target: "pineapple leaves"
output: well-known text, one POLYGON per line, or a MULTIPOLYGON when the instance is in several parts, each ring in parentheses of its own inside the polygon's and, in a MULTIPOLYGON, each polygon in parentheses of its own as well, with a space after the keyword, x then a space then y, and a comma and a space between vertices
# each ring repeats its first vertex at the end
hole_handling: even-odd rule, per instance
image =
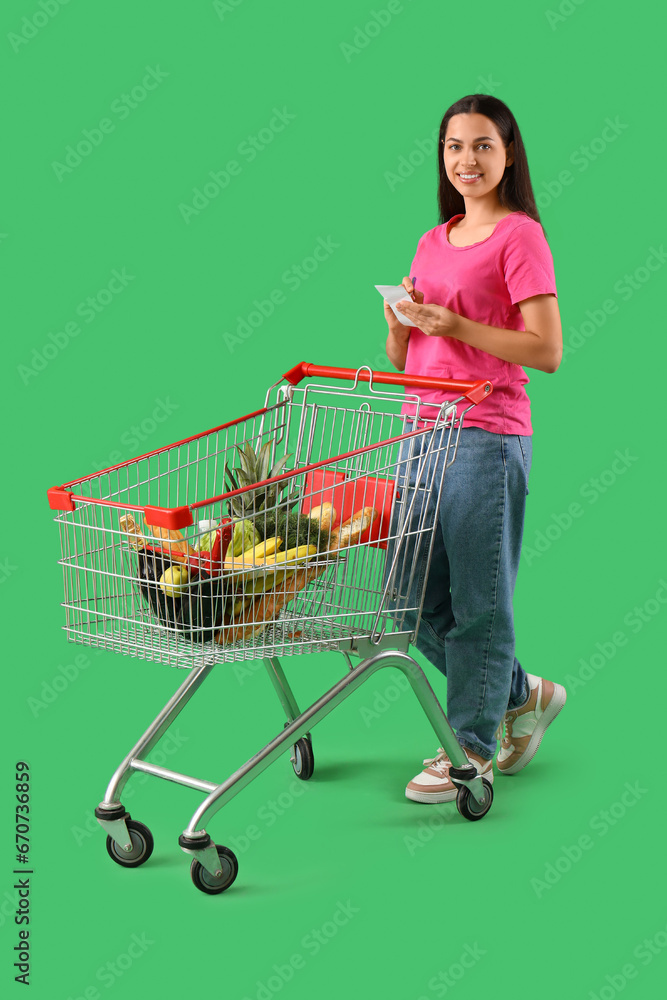
POLYGON ((249 476, 251 482, 257 482, 256 469, 256 456, 254 450, 249 442, 245 442, 243 446, 237 446, 240 456, 242 470, 249 476))
MULTIPOLYGON (((256 452, 247 440, 243 445, 236 445, 241 464, 231 471, 225 463, 224 472, 225 480, 229 481, 230 489, 235 490, 261 483, 282 474, 291 453, 281 456, 271 468, 271 453, 275 443, 269 439, 256 452)), ((234 498, 230 502, 232 510, 237 516, 256 515, 262 510, 265 515, 267 510, 283 503, 289 510, 298 500, 301 492, 297 489, 290 492, 290 481, 281 483, 274 483, 267 487, 255 489, 234 498)))
POLYGON ((242 469, 236 469, 238 477, 239 484, 239 488, 252 485, 256 482, 247 472, 242 469))
POLYGON ((232 472, 225 464, 224 471, 224 478, 229 481, 230 487, 230 491, 239 489, 239 485, 232 472))
POLYGON ((282 457, 276 462, 271 470, 270 475, 264 478, 270 478, 279 475, 283 470, 291 454, 287 454, 282 457))
POLYGON ((257 468, 257 481, 263 481, 269 478, 270 458, 271 448, 273 442, 269 440, 262 446, 257 455, 257 460, 256 464, 257 468))

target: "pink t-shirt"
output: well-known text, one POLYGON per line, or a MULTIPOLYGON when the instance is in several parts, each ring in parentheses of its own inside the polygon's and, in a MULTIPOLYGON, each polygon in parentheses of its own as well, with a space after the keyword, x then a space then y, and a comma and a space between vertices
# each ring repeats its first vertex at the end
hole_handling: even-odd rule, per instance
MULTIPOLYGON (((522 212, 513 212, 498 222, 491 235, 481 242, 465 247, 456 247, 449 243, 447 235, 453 224, 465 216, 460 214, 425 233, 419 241, 410 271, 418 291, 424 292, 424 302, 438 304, 472 320, 495 327, 524 331, 525 325, 517 303, 534 295, 549 293, 557 295, 552 254, 540 224, 522 212)), ((413 326, 409 338, 405 373, 464 380, 489 378, 493 384, 493 393, 471 409, 464 419, 464 426, 477 426, 496 433, 532 435, 530 403, 525 387, 529 380, 522 366, 502 360, 489 353, 452 338, 429 337, 413 326)), ((452 392, 406 389, 406 394, 418 394, 424 403, 455 399, 457 394, 452 392)), ((421 405, 420 413, 426 419, 438 415, 434 407, 421 405)), ((415 415, 415 403, 404 402, 401 413, 415 415)), ((456 408, 459 414, 469 404, 465 401, 456 408)))

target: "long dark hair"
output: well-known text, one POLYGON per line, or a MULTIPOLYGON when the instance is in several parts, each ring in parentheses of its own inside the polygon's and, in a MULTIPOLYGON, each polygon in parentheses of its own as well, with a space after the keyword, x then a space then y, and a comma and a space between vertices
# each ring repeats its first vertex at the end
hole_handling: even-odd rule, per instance
POLYGON ((481 114, 493 121, 506 148, 514 141, 514 152, 513 163, 507 167, 497 189, 500 204, 511 211, 521 211, 542 225, 533 192, 525 149, 518 125, 510 109, 501 101, 491 95, 473 94, 464 97, 452 104, 445 113, 440 126, 437 155, 439 176, 438 201, 441 225, 445 223, 455 215, 465 213, 465 200, 448 179, 443 159, 443 147, 449 121, 455 115, 473 113, 481 114))

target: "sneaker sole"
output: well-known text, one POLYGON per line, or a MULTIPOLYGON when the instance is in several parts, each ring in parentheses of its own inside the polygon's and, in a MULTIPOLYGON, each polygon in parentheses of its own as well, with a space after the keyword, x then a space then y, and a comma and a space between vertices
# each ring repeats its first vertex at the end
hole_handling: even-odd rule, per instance
MULTIPOLYGON (((457 798, 458 790, 435 793, 421 792, 406 788, 405 793, 406 798, 416 802, 427 804, 438 804, 453 801, 457 798)), ((483 777, 492 784, 494 775, 492 768, 482 774, 483 777)))
POLYGON ((515 763, 507 768, 502 768, 496 759, 497 772, 504 775, 512 775, 524 768, 532 759, 539 748, 543 736, 546 729, 557 716, 565 704, 567 697, 566 690, 561 685, 554 683, 554 693, 547 707, 539 720, 526 748, 523 753, 515 763))

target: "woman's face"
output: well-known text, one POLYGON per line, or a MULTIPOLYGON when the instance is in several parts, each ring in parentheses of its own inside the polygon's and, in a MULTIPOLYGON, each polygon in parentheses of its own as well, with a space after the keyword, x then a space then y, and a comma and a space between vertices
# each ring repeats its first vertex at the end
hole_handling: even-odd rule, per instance
POLYGON ((513 162, 513 142, 506 150, 495 124, 491 119, 478 113, 454 115, 449 121, 443 149, 444 163, 448 179, 456 189, 466 198, 489 195, 501 181, 506 166, 513 162))

